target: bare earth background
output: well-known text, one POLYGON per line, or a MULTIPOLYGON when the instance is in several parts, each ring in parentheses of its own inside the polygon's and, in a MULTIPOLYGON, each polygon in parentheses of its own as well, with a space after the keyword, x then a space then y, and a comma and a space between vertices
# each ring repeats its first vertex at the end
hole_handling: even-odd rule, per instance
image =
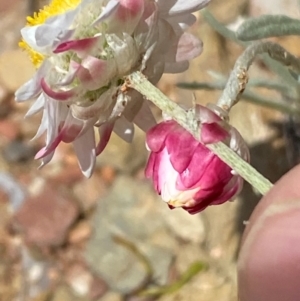
MULTIPOLYGON (((52 162, 41 170, 37 170, 39 163, 33 159, 35 153, 43 144, 43 139, 30 142, 38 127, 40 116, 23 120, 29 104, 15 104, 13 92, 32 75, 34 70, 26 54, 18 50, 19 32, 24 25, 29 6, 26 0, 0 0, 0 234, 0 301, 148 301, 157 299, 161 301, 236 301, 236 261, 240 239, 244 226, 259 198, 247 184, 237 200, 218 207, 212 207, 200 214, 191 216, 182 210, 170 210, 154 193, 150 183, 144 178, 143 170, 147 157, 147 152, 144 146, 144 134, 137 129, 134 141, 130 146, 114 135, 103 154, 98 158, 96 171, 91 179, 87 180, 81 175, 71 146, 66 144, 60 146, 52 162), (151 287, 153 292, 163 285, 173 285, 173 293, 142 297, 137 293, 151 287), (183 276, 202 265, 201 270, 180 286, 183 276)), ((231 120, 249 143, 253 165, 273 182, 290 168, 286 154, 286 142, 283 138, 282 127, 287 117, 273 110, 263 108, 241 101, 231 113, 231 120)), ((165 75, 158 85, 172 99, 191 105, 194 96, 192 92, 178 89, 174 85, 179 81, 191 81, 212 80, 206 71, 215 70, 227 76, 242 48, 221 37, 204 22, 199 14, 199 21, 191 30, 204 41, 204 50, 201 56, 193 61, 189 71, 181 75, 165 75)), ((237 21, 239 16, 256 16, 268 13, 282 13, 299 18, 299 8, 296 0, 212 0, 209 9, 223 24, 231 24, 237 21)), ((197 103, 216 102, 220 92, 195 92, 197 103)), ((278 41, 296 55, 300 55, 299 38, 285 38, 278 41)), ((252 67, 250 76, 274 77, 258 62, 252 67)), ((260 94, 274 97, 278 96, 261 89, 260 94)), ((156 116, 160 118, 160 112, 153 107, 156 116)))

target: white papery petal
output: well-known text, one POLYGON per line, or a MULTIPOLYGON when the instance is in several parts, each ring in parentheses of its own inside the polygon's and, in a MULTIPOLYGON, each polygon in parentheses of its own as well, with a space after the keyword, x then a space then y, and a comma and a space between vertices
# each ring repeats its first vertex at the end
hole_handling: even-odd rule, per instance
POLYGON ((25 42, 36 51, 47 54, 52 51, 55 46, 69 38, 73 33, 73 29, 68 28, 71 26, 75 16, 82 8, 82 7, 92 0, 85 0, 80 3, 76 8, 68 10, 66 13, 56 15, 48 18, 43 24, 34 26, 26 26, 21 30, 21 34, 25 42))
POLYGON ((52 159, 54 155, 55 151, 52 151, 52 152, 41 159, 41 163, 39 167, 39 169, 40 169, 50 162, 52 159))
POLYGON ((110 47, 111 47, 114 54, 114 58, 117 66, 118 74, 119 76, 124 75, 130 71, 133 65, 134 66, 135 65, 139 58, 139 56, 134 39, 129 35, 127 33, 123 33, 123 37, 121 38, 114 34, 108 35, 107 38, 107 42, 110 47))
POLYGON ((120 93, 117 97, 117 99, 112 111, 112 112, 110 115, 110 119, 114 119, 120 116, 121 116, 130 100, 130 97, 126 94, 120 93))
POLYGON ((186 60, 190 60, 201 54, 203 48, 203 44, 199 39, 192 35, 187 33, 184 33, 180 38, 177 46, 176 61, 177 62, 185 61, 186 60))
POLYGON ((211 0, 175 0, 177 1, 171 0, 158 0, 158 4, 159 10, 160 11, 162 15, 166 15, 170 16, 175 15, 190 13, 197 11, 206 6, 210 1, 211 0))
POLYGON ((49 126, 48 121, 48 115, 46 111, 44 110, 42 117, 41 122, 36 134, 35 135, 31 140, 32 141, 39 138, 40 136, 41 138, 41 135, 47 131, 49 126))
POLYGON ((182 61, 184 62, 167 63, 165 63, 164 73, 172 73, 170 74, 176 73, 180 73, 186 71, 189 67, 189 62, 187 61, 182 61))
POLYGON ((68 41, 73 35, 75 31, 76 30, 73 29, 69 30, 64 30, 60 32, 54 40, 52 44, 51 49, 48 50, 52 52, 52 51, 57 48, 57 46, 63 42, 68 41))
POLYGON ((113 59, 107 61, 103 60, 90 56, 89 56, 82 61, 81 66, 78 71, 78 77, 84 87, 89 90, 95 90, 107 85, 116 72, 117 68, 115 60, 113 59))
POLYGON ((77 62, 70 60, 69 70, 65 77, 64 77, 58 82, 55 84, 59 87, 65 86, 71 84, 75 78, 76 75, 79 69, 80 65, 79 63, 75 63, 77 62))
POLYGON ((100 141, 99 141, 97 146, 96 147, 96 156, 100 155, 105 148, 109 140, 114 126, 114 122, 105 122, 107 123, 103 123, 98 129, 98 132, 100 137, 100 141))
POLYGON ((102 22, 110 17, 117 9, 120 4, 118 0, 110 0, 100 15, 92 24, 92 26, 99 24, 101 22, 102 22))
POLYGON ((115 94, 117 89, 116 87, 112 87, 103 93, 98 100, 95 101, 92 105, 84 107, 83 106, 73 105, 72 104, 70 108, 72 111, 73 116, 78 119, 87 120, 95 117, 99 118, 99 122, 102 124, 103 122, 107 121, 112 111, 113 107, 115 103, 112 100, 113 95, 115 94))
POLYGON ((127 142, 131 144, 132 140, 134 133, 134 127, 132 123, 127 120, 124 116, 121 116, 120 118, 116 120, 113 131, 121 138, 127 142))
POLYGON ((74 141, 73 144, 76 154, 78 158, 80 168, 85 177, 90 178, 93 172, 95 165, 96 152, 95 147, 95 142, 94 131, 92 127, 74 141))
POLYGON ((43 94, 41 94, 30 108, 26 114, 25 117, 26 118, 35 114, 39 112, 43 109, 45 102, 45 98, 43 94))
POLYGON ((148 102, 149 101, 144 100, 141 108, 134 118, 133 122, 141 129, 146 132, 151 128, 156 125, 156 121, 149 107, 148 102))
POLYGON ((173 29, 177 35, 181 35, 181 34, 195 23, 197 19, 193 14, 187 14, 185 15, 178 15, 172 16, 167 18, 168 23, 170 23, 173 29))
POLYGON ((159 33, 158 26, 155 25, 158 23, 158 12, 154 11, 152 15, 146 20, 141 21, 139 25, 137 27, 134 33, 134 36, 137 46, 140 50, 146 51, 152 46, 157 44, 158 36, 158 31, 159 33))
POLYGON ((41 83, 40 85, 41 80, 47 73, 50 67, 50 62, 46 59, 41 66, 37 71, 32 79, 31 79, 18 89, 15 94, 16 100, 16 101, 20 102, 28 100, 33 98, 37 96, 41 91, 41 83))
MULTIPOLYGON (((160 20, 159 24, 159 38, 158 43, 159 47, 157 50, 160 54, 171 53, 171 49, 174 53, 176 50, 177 42, 178 38, 176 35, 174 30, 170 23, 164 20, 160 20)), ((173 59, 173 56, 172 58, 166 57, 169 59, 173 59)))
POLYGON ((59 127, 61 123, 62 122, 66 120, 67 116, 68 116, 69 110, 66 105, 56 101, 50 98, 47 98, 45 104, 45 110, 47 114, 48 125, 46 143, 46 149, 50 146, 57 136, 58 134, 59 127))
POLYGON ((68 114, 64 121, 63 127, 59 131, 62 136, 62 141, 66 141, 67 143, 73 141, 78 138, 82 135, 87 131, 92 128, 95 123, 97 119, 98 118, 92 118, 86 121, 80 120, 75 118, 70 110, 68 110, 68 114))

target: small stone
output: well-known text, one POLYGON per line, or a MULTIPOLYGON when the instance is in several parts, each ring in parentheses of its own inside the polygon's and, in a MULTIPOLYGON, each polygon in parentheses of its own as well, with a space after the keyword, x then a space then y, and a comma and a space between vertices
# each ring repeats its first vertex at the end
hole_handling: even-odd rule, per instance
POLYGON ((55 291, 51 301, 91 301, 86 297, 82 297, 76 296, 72 293, 71 289, 65 286, 59 286, 55 291))
POLYGON ((21 253, 22 253, 22 259, 21 259, 24 278, 26 279, 26 284, 29 297, 35 297, 49 290, 51 285, 51 281, 49 277, 49 272, 50 262, 36 258, 30 250, 23 246, 21 253))
POLYGON ((92 229, 90 224, 86 221, 80 221, 69 233, 68 238, 68 242, 72 244, 78 244, 83 242, 87 240, 90 236, 92 232, 92 229))
POLYGON ((89 269, 85 265, 81 263, 74 263, 68 270, 66 274, 66 281, 73 291, 77 296, 86 297, 88 296, 91 300, 95 300, 99 298, 105 294, 107 290, 107 286, 105 282, 99 277, 91 273, 89 269))
POLYGON ((118 293, 114 292, 107 292, 104 296, 97 300, 98 301, 123 301, 122 295, 118 293))
POLYGON ((168 278, 169 270, 173 257, 172 242, 170 248, 159 242, 165 239, 165 226, 162 213, 162 209, 169 210, 163 203, 158 200, 149 183, 145 181, 141 181, 123 176, 118 176, 114 182, 109 194, 101 199, 97 208, 93 226, 96 230, 89 241, 86 253, 86 260, 94 271, 103 277, 112 290, 124 293, 130 293, 141 286, 148 275, 144 265, 137 255, 132 252, 132 246, 146 259, 153 269, 153 279, 161 285, 166 284, 168 278), (160 230, 163 234, 158 240, 158 233, 160 230))
POLYGON ((205 230, 204 223, 200 214, 192 215, 185 211, 180 208, 177 208, 165 214, 165 221, 169 227, 170 230, 179 238, 185 241, 200 244, 204 241, 206 235, 205 230))
POLYGON ((24 202, 19 210, 15 215, 14 219, 15 223, 14 224, 24 233, 25 239, 28 243, 41 247, 49 247, 58 246, 64 243, 70 227, 76 219, 79 213, 79 211, 75 201, 64 195, 58 191, 51 187, 46 187, 44 191, 40 195, 29 198, 24 202))
POLYGON ((92 282, 90 288, 89 296, 91 300, 96 300, 103 296, 107 291, 108 289, 108 287, 104 280, 96 275, 95 274, 92 282))
POLYGON ((76 295, 81 296, 86 296, 88 295, 93 278, 90 272, 81 264, 73 264, 68 270, 66 273, 66 281, 68 284, 72 289, 76 295))

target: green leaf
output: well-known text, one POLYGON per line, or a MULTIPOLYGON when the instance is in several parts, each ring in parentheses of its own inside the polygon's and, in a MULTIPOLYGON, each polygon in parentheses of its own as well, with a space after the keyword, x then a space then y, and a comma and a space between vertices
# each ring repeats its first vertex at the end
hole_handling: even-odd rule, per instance
POLYGON ((207 9, 204 9, 200 11, 205 21, 217 32, 222 36, 239 44, 245 47, 250 44, 248 44, 243 42, 237 38, 234 32, 229 29, 217 20, 207 9))
MULTIPOLYGON (((222 36, 245 47, 251 44, 251 42, 242 42, 236 35, 236 34, 221 23, 206 9, 201 11, 201 12, 206 22, 217 32, 222 36)), ((272 59, 266 54, 260 56, 265 64, 274 72, 284 80, 292 89, 299 89, 299 84, 292 76, 286 67, 282 66, 279 62, 277 62, 272 59)))
POLYGON ((236 37, 240 40, 245 41, 249 41, 261 39, 270 37, 274 37, 292 35, 300 35, 300 21, 283 15, 266 15, 255 18, 245 21, 239 28, 236 33, 236 37))

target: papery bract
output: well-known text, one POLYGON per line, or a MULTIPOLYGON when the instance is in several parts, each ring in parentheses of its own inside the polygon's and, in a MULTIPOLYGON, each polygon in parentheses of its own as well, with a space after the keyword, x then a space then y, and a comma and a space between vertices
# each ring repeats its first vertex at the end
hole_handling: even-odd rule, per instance
POLYGON ((195 22, 195 18, 191 13, 205 6, 210 0, 196 0, 190 1, 172 0, 53 0, 50 4, 28 19, 28 25, 21 30, 22 39, 20 46, 28 51, 37 69, 35 76, 15 93, 17 101, 24 101, 34 98, 38 98, 27 114, 27 116, 43 111, 42 121, 36 137, 46 132, 46 146, 35 156, 42 159, 42 166, 50 161, 56 148, 61 141, 73 143, 83 172, 88 178, 92 173, 95 162, 95 156, 101 153, 105 147, 113 130, 125 140, 130 141, 133 135, 133 122, 146 131, 156 123, 149 109, 139 93, 122 88, 126 76, 135 71, 142 71, 152 83, 156 83, 164 72, 182 72, 188 68, 188 61, 201 53, 202 43, 192 35, 184 31, 195 22), (95 143, 94 130, 95 125, 101 136, 99 143, 95 143))
POLYGON ((243 183, 243 179, 238 175, 225 163, 206 147, 204 143, 213 143, 221 141, 227 144, 246 161, 250 160, 248 149, 243 139, 237 131, 226 123, 212 111, 205 107, 197 105, 196 110, 197 117, 201 125, 201 142, 197 141, 192 135, 174 121, 172 120, 163 121, 155 126, 147 132, 147 147, 151 151, 145 172, 147 177, 152 179, 154 187, 163 200, 168 203, 171 208, 177 207, 181 207, 192 214, 198 213, 210 205, 216 205, 221 204, 235 197, 241 190, 243 183))

